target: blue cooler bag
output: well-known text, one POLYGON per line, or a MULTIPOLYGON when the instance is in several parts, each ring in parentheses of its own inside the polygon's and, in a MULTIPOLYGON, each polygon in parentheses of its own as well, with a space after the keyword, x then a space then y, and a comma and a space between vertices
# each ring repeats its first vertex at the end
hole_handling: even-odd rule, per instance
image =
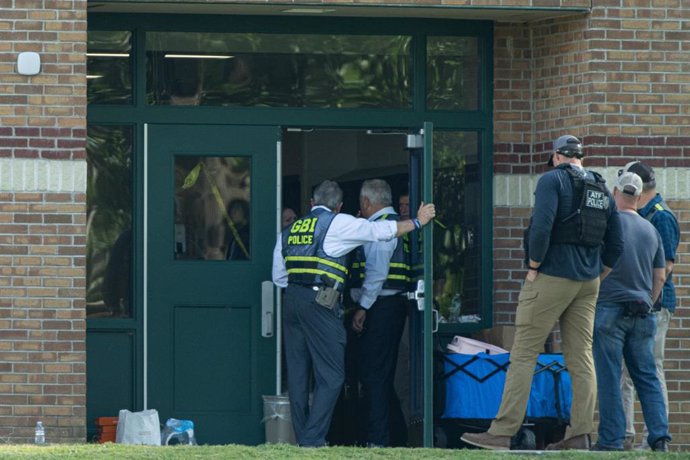
MULTIPOLYGON (((497 415, 501 400, 510 354, 493 354, 479 353, 474 355, 458 354, 444 354, 444 377, 446 381, 446 397, 445 408, 442 419, 493 419, 497 415)), ((569 421, 572 396, 571 381, 563 360, 563 356, 559 354, 540 354, 537 360, 526 415, 528 419, 553 418, 563 421, 569 421)))

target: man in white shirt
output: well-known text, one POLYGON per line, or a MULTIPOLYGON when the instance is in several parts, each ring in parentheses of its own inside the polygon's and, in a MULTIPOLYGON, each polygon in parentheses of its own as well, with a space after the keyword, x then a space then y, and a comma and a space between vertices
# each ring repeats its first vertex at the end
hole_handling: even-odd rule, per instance
POLYGON ((328 431, 333 411, 344 380, 345 330, 342 323, 343 310, 341 295, 348 271, 346 261, 347 254, 364 243, 390 240, 419 228, 428 223, 435 215, 434 204, 420 205, 416 218, 411 220, 374 222, 339 213, 342 206, 342 191, 336 182, 326 180, 314 189, 311 212, 285 229, 279 237, 273 254, 273 281, 277 286, 286 288, 282 320, 285 343, 288 387, 293 425, 298 444, 307 447, 318 447, 326 445, 325 437, 328 431), (309 405, 309 385, 312 375, 314 379, 312 405, 309 405))
MULTIPOLYGON (((366 443, 369 447, 386 447, 391 445, 393 431, 406 432, 404 418, 394 386, 398 349, 406 317, 406 299, 400 295, 406 290, 409 273, 409 264, 404 253, 402 238, 392 240, 367 243, 356 249, 351 276, 351 297, 358 306, 352 321, 352 329, 359 334, 356 344, 356 353, 358 376, 362 385, 366 443)), ((392 206, 392 193, 389 185, 384 180, 374 179, 363 182, 360 194, 360 215, 372 222, 388 220, 397 222, 398 216, 392 206)))

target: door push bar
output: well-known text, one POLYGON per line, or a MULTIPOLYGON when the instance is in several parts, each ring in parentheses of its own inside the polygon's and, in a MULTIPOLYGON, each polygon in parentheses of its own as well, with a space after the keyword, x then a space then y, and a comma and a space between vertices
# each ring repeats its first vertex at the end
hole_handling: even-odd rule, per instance
POLYGON ((424 295, 425 289, 424 280, 417 280, 417 286, 415 292, 405 292, 403 295, 409 300, 415 300, 417 303, 417 307, 418 311, 424 311, 424 295))
MULTIPOLYGON (((415 300, 417 303, 417 311, 424 311, 425 307, 424 298, 425 300, 425 287, 424 280, 417 280, 417 289, 413 292, 406 292, 405 297, 409 300, 415 300)), ((437 309, 432 309, 432 333, 438 332, 439 318, 439 313, 437 309)))
POLYGON ((267 338, 273 337, 274 331, 273 321, 274 317, 274 287, 272 281, 263 281, 261 284, 261 336, 267 338))

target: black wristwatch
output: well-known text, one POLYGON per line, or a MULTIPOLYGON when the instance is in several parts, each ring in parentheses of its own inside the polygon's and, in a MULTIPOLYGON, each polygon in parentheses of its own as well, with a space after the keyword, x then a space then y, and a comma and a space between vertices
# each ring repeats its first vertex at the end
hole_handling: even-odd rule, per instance
POLYGON ((533 270, 538 272, 539 271, 539 267, 534 267, 530 265, 528 265, 528 270, 533 270))

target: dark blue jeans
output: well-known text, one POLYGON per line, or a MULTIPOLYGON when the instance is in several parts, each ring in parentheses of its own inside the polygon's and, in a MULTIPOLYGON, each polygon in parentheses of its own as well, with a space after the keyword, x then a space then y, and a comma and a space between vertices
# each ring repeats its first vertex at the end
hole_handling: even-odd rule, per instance
POLYGON ((624 317, 624 305, 620 303, 597 303, 594 327, 593 351, 597 380, 600 421, 598 431, 599 437, 598 444, 605 447, 622 448, 625 436, 626 424, 620 387, 623 359, 639 396, 646 425, 649 429, 649 436, 647 440, 650 445, 662 438, 671 439, 668 429, 668 419, 660 383, 657 376, 653 351, 656 322, 656 314, 650 314, 645 317, 624 317))

